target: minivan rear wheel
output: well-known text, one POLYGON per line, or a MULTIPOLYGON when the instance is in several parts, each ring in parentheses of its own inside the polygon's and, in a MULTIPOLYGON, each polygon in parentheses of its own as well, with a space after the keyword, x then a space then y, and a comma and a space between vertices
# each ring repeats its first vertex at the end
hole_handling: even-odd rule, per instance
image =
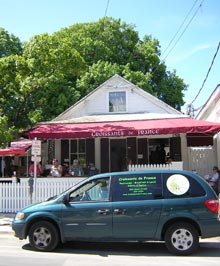
POLYGON ((193 253, 198 249, 199 243, 199 236, 198 232, 194 226, 188 223, 184 222, 180 222, 172 224, 165 233, 165 242, 166 246, 170 252, 176 255, 189 255, 193 253))
POLYGON ((59 242, 59 237, 57 229, 53 224, 47 221, 40 221, 42 222, 37 222, 32 225, 29 231, 29 241, 31 246, 34 250, 43 251, 50 251, 54 250, 57 246, 59 242))

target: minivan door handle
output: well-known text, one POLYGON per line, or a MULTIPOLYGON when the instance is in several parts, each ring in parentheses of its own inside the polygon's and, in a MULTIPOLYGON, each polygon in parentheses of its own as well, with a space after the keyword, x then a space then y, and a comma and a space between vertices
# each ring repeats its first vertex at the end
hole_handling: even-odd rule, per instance
POLYGON ((118 214, 116 215, 121 214, 125 214, 126 213, 126 209, 114 209, 114 214, 118 214))
POLYGON ((101 209, 96 212, 101 215, 106 215, 110 213, 110 210, 108 209, 101 209))

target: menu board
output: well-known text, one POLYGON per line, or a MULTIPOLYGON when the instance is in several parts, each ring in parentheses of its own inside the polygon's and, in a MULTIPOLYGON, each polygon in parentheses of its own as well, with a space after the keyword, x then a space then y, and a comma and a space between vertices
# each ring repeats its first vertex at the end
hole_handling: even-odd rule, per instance
POLYGON ((158 181, 160 178, 156 175, 152 174, 148 176, 146 175, 135 175, 124 177, 119 177, 118 180, 117 190, 120 192, 122 198, 133 197, 137 197, 137 199, 139 199, 143 197, 146 198, 151 197, 154 193, 155 188, 157 187, 158 181))

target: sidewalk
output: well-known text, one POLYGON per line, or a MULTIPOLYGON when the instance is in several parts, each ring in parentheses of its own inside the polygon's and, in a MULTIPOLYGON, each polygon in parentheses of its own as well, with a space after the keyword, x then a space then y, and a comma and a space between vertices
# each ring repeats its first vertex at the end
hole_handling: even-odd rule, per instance
POLYGON ((13 213, 0 213, 0 233, 13 233, 13 231, 11 226, 14 215, 13 213))

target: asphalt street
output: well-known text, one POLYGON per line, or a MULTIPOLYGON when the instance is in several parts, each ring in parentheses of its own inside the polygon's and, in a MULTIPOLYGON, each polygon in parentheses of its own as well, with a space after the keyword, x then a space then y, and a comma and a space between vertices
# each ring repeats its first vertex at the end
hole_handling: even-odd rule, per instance
POLYGON ((14 237, 14 233, 11 226, 14 214, 4 214, 0 213, 0 266, 11 266, 15 265, 20 266, 32 265, 61 266, 67 266, 75 264, 79 266, 87 266, 89 261, 92 266, 96 266, 100 265, 105 266, 113 266, 124 265, 131 266, 136 264, 146 266, 174 266, 178 264, 182 265, 193 266, 195 265, 206 266, 210 265, 215 266, 219 265, 220 261, 219 253, 220 249, 220 237, 201 240, 198 252, 190 256, 175 256, 170 254, 167 250, 164 244, 155 242, 137 243, 90 243, 70 242, 62 245, 54 252, 34 252, 30 247, 28 240, 20 240, 14 237))

